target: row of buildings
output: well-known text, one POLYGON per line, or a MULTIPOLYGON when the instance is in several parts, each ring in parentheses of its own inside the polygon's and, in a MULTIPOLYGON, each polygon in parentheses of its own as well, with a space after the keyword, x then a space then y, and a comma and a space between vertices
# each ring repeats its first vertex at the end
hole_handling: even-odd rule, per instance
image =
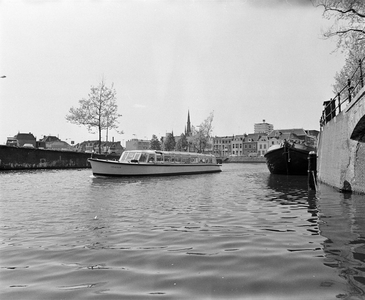
MULTIPOLYGON (((268 123, 263 120, 263 122, 254 124, 254 133, 228 136, 216 136, 211 138, 205 152, 213 154, 218 157, 241 156, 251 157, 254 156, 261 157, 266 153, 270 146, 281 143, 285 140, 300 143, 305 143, 311 145, 316 145, 319 132, 315 130, 306 130, 299 128, 275 130, 273 125, 268 123)), ((55 136, 45 136, 38 141, 31 133, 19 133, 13 137, 8 138, 7 145, 12 146, 57 150, 85 152, 98 152, 99 144, 98 140, 86 141, 76 144, 71 141, 71 145, 55 136)), ((124 149, 120 141, 114 141, 114 137, 112 141, 103 141, 101 144, 101 152, 105 154, 120 154, 125 150, 142 150, 149 149, 150 145, 150 140, 133 139, 127 141, 124 149)), ((188 119, 184 134, 191 137, 190 115, 188 111, 188 119)), ((176 136, 174 140, 180 139, 180 136, 176 136)))
MULTIPOLYGON (((8 137, 6 144, 8 146, 12 146, 30 148, 46 149, 51 150, 65 151, 88 152, 90 153, 99 151, 99 144, 98 140, 89 141, 85 141, 81 143, 75 144, 71 141, 71 145, 55 136, 45 136, 41 139, 37 141, 36 137, 31 133, 19 133, 12 137, 8 137)), ((111 141, 102 141, 101 145, 101 149, 102 153, 107 154, 121 154, 125 150, 122 146, 120 141, 114 141, 114 139, 111 141)))
POLYGON ((299 129, 294 128, 292 129, 287 129, 273 130, 268 133, 257 133, 238 135, 219 137, 214 137, 212 140, 212 153, 216 156, 220 157, 237 156, 263 156, 272 145, 280 144, 285 140, 297 143, 305 143, 309 145, 316 145, 319 131, 311 130, 310 131, 298 128, 299 129))

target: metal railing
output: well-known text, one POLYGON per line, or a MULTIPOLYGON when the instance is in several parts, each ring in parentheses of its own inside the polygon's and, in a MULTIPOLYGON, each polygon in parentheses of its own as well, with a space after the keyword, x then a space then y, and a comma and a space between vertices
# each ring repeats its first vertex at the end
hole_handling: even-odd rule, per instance
POLYGON ((344 106, 350 104, 353 98, 364 86, 364 79, 363 73, 365 61, 365 57, 358 61, 358 65, 350 78, 348 78, 347 83, 337 94, 335 97, 330 99, 331 100, 323 102, 324 108, 320 121, 320 126, 322 127, 331 120, 337 115, 340 114, 344 106))

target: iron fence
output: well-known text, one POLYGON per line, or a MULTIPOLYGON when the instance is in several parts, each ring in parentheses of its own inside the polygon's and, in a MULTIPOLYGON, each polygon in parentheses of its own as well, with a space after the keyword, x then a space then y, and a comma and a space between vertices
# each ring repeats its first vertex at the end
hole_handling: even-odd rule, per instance
POLYGON ((358 65, 350 78, 348 78, 347 83, 337 94, 335 97, 330 99, 331 100, 323 102, 324 108, 320 121, 320 126, 322 127, 331 120, 337 115, 340 114, 344 107, 350 103, 355 95, 364 87, 364 82, 363 73, 365 61, 365 57, 358 61, 358 65))

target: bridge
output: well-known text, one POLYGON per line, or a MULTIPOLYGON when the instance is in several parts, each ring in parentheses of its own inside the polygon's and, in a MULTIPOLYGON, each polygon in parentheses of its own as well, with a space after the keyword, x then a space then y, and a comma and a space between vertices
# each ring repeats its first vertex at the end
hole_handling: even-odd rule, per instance
POLYGON ((352 140, 356 140, 360 142, 365 143, 365 94, 365 88, 362 88, 362 89, 356 96, 353 103, 346 109, 346 114, 350 114, 349 119, 349 130, 351 133, 350 137, 352 140))

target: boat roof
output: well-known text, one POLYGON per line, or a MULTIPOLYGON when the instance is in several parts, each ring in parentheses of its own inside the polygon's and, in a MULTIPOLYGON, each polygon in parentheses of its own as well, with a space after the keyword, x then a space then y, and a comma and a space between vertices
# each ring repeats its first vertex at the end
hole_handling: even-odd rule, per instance
POLYGON ((146 153, 151 154, 155 154, 155 153, 159 154, 170 155, 186 155, 203 156, 214 156, 211 154, 207 154, 192 152, 185 152, 171 151, 153 150, 125 150, 125 152, 146 153))

